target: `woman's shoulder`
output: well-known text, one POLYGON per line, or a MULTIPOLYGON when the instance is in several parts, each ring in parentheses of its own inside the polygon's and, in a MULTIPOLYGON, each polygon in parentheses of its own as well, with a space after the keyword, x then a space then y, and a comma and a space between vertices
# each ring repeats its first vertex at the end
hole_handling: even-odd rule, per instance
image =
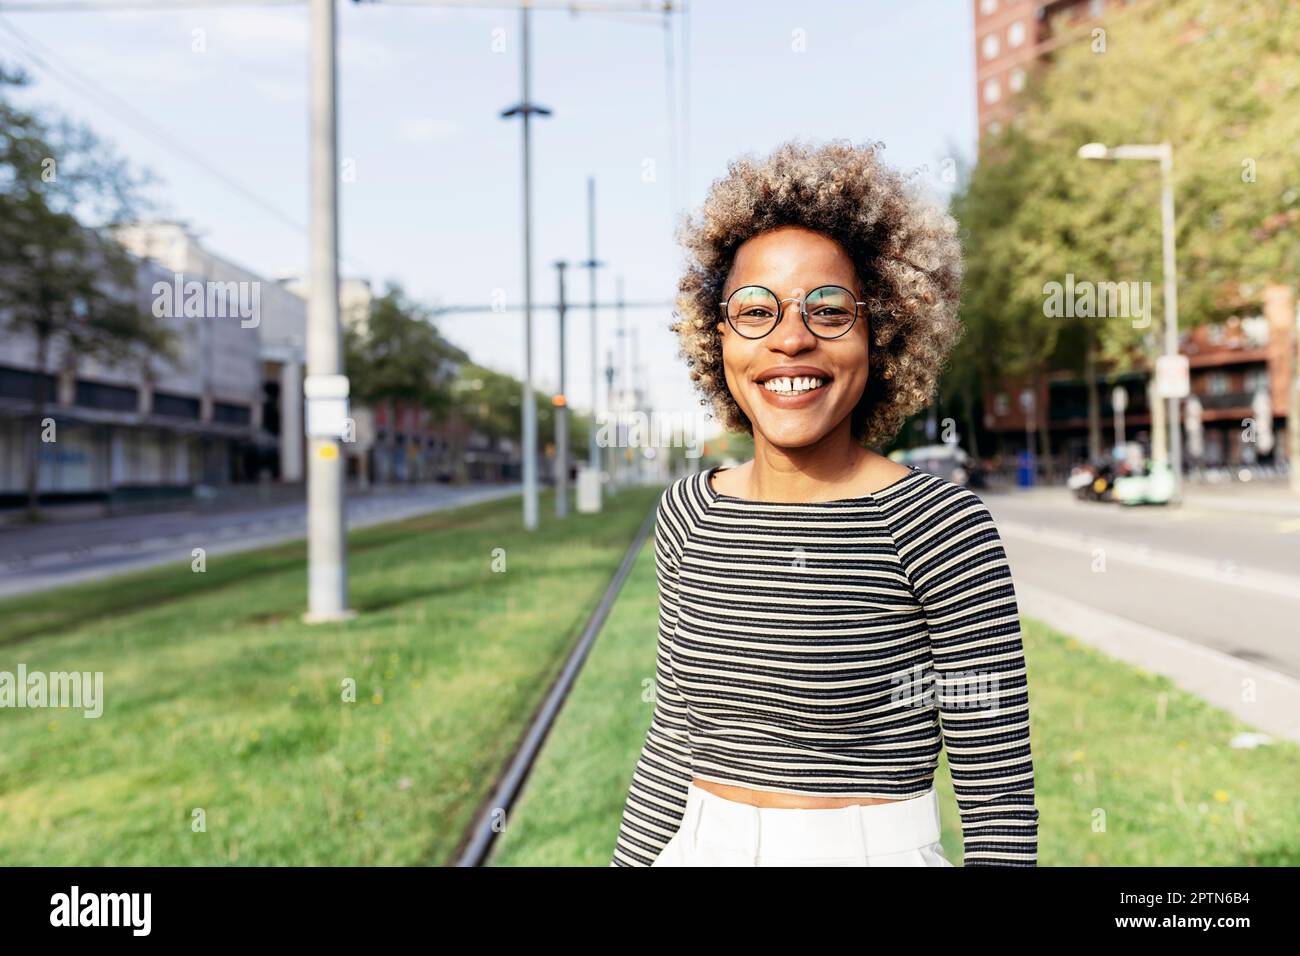
POLYGON ((908 466, 910 474, 906 481, 901 480, 893 487, 897 492, 877 498, 890 521, 905 524, 911 536, 920 536, 930 539, 931 546, 956 545, 956 533, 974 526, 993 528, 994 520, 984 500, 971 488, 941 475, 908 466))

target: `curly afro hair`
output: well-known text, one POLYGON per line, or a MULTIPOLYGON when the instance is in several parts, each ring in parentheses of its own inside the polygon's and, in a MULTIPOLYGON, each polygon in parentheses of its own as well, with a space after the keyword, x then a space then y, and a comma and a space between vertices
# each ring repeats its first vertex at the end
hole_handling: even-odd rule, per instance
POLYGON ((961 248, 954 219, 922 196, 916 186, 879 161, 880 142, 858 147, 843 139, 817 146, 790 139, 760 162, 749 153, 729 162, 727 175, 714 182, 699 213, 685 218, 678 227, 678 240, 687 252, 687 268, 679 281, 673 325, 697 389, 725 429, 752 433, 752 425, 728 389, 723 368, 719 303, 737 248, 749 238, 776 227, 794 225, 817 231, 837 241, 853 261, 867 308, 869 342, 868 381, 851 421, 853 438, 867 447, 880 447, 898 432, 906 418, 931 401, 942 367, 961 332, 957 314, 962 272, 961 248))

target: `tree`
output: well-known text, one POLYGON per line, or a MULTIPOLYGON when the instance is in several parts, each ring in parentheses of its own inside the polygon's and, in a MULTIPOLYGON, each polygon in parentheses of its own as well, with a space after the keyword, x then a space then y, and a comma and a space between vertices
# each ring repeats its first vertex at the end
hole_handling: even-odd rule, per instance
POLYGON ((143 203, 138 192, 142 182, 90 130, 65 121, 49 124, 11 103, 7 90, 26 85, 27 77, 0 66, 0 320, 7 331, 32 338, 36 346, 37 374, 25 464, 28 517, 37 517, 40 435, 48 403, 47 372, 56 352, 64 367, 73 368, 79 359, 92 357, 109 364, 129 362, 147 366, 151 355, 175 356, 175 337, 136 303, 136 261, 108 236, 112 227, 136 216, 143 203), (79 217, 89 218, 95 226, 84 226, 79 217))
POLYGON ((1036 72, 1018 104, 1019 116, 1002 134, 985 137, 980 162, 953 206, 970 238, 964 320, 981 327, 980 340, 998 344, 1006 370, 1034 375, 1047 367, 1077 367, 1089 381, 1090 420, 1097 421, 1096 370, 1128 371, 1143 354, 1154 357, 1158 322, 1125 316, 1044 317, 1045 284, 1073 274, 1079 281, 1151 283, 1155 311, 1161 308, 1160 176, 1154 162, 1084 162, 1075 155, 1079 145, 1170 142, 1173 147, 1180 324, 1181 330, 1228 315, 1273 280, 1293 283, 1300 270, 1300 119, 1300 77, 1294 53, 1300 45, 1300 6, 1280 0, 1230 4, 1170 0, 1107 11, 1103 35, 1084 32, 1062 43, 1036 72))
MULTIPOLYGON (((442 420, 453 409, 450 386, 459 364, 468 360, 468 355, 441 337, 434 326, 428 309, 409 299, 399 284, 389 281, 383 295, 373 300, 365 328, 348 326, 344 333, 345 365, 352 392, 359 401, 372 406, 384 402, 400 403, 429 412, 435 420, 442 420)), ((390 453, 396 446, 395 422, 387 429, 390 453)))

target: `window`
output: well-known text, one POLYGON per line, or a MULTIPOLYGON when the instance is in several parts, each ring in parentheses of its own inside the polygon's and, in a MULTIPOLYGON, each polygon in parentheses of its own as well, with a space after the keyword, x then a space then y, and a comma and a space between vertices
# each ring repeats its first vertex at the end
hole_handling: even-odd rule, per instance
POLYGON ((984 86, 984 101, 990 104, 996 102, 1000 96, 1000 85, 996 79, 988 79, 984 86))
POLYGON ((248 425, 251 420, 250 409, 246 406, 219 402, 215 402, 213 408, 213 422, 235 425, 248 425))
POLYGON ((1269 390, 1269 378, 1267 366, 1263 367, 1254 367, 1247 370, 1244 377, 1245 381, 1245 391, 1253 398, 1258 390, 1269 390))
POLYGON ((1213 371, 1207 377, 1208 395, 1221 395, 1226 394, 1229 390, 1229 379, 1227 373, 1220 371, 1213 371))
POLYGON ((1018 67, 1012 70, 1009 79, 1009 87, 1012 92, 1019 92, 1024 88, 1025 82, 1025 71, 1018 67))
POLYGON ((1025 27, 1023 21, 1017 20, 1008 27, 1007 38, 1009 46, 1014 48, 1022 45, 1025 40, 1025 27))
POLYGON ((200 418, 200 399, 155 391, 154 396, 154 406, 153 410, 155 415, 177 418, 197 420, 200 418))
POLYGON ((990 33, 985 36, 982 47, 983 51, 983 55, 986 60, 992 60, 999 54, 1000 47, 997 33, 990 33))
POLYGON ((37 396, 38 380, 43 376, 45 384, 45 401, 51 404, 57 403, 58 398, 56 377, 49 374, 41 376, 34 372, 15 368, 0 368, 0 397, 35 400, 37 396))
POLYGON ((138 410, 138 391, 134 388, 77 380, 75 402, 78 406, 116 411, 133 412, 138 410))
POLYGON ((1261 315, 1245 317, 1241 322, 1242 330, 1250 347, 1266 347, 1269 342, 1269 324, 1267 319, 1261 315))
POLYGON ((981 0, 980 7, 981 14, 985 16, 990 16, 997 11, 997 0, 981 0))

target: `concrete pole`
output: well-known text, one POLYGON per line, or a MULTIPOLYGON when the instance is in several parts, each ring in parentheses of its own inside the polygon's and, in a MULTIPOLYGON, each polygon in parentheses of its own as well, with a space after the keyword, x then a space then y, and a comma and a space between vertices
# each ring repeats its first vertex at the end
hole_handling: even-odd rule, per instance
POLYGON ((531 281, 531 172, 529 42, 529 9, 526 2, 521 10, 521 69, 523 113, 523 206, 524 228, 525 371, 522 395, 524 456, 523 469, 524 501, 524 525, 526 530, 534 530, 537 526, 537 453, 536 410, 532 379, 532 304, 531 281))
POLYGON ((615 379, 618 383, 617 396, 618 419, 620 423, 616 460, 617 483, 621 485, 628 481, 631 431, 633 422, 632 414, 631 374, 629 356, 629 339, 625 312, 623 308, 623 275, 616 278, 616 322, 620 351, 620 367, 615 379))
POLYGON ((291 354, 285 358, 280 368, 280 438, 279 442, 281 466, 280 481, 295 483, 303 480, 303 451, 304 431, 302 415, 303 392, 302 371, 297 356, 291 354))
MULTIPOLYGON (((307 382, 339 377, 343 373, 338 288, 336 74, 336 0, 311 0, 311 103, 310 150, 311 154, 310 285, 307 338, 307 382)), ((348 609, 345 529, 344 464, 339 437, 310 437, 308 443, 308 572, 309 610, 304 619, 310 622, 334 621, 354 616, 348 609)))
POLYGON ((589 255, 588 261, 582 265, 589 269, 590 335, 592 414, 592 426, 589 438, 589 467, 598 472, 601 466, 597 441, 597 403, 599 375, 597 352, 598 347, 597 332, 597 293, 596 270, 600 264, 596 256, 595 208, 595 177, 588 177, 588 211, 589 255))
MULTIPOLYGON (((1172 174, 1172 146, 1161 143, 1162 203, 1162 244, 1164 283, 1165 354, 1170 357, 1179 355, 1178 338, 1177 283, 1175 264, 1175 222, 1172 174)), ((1183 461, 1179 398, 1169 398, 1168 402, 1169 456, 1173 479, 1173 501, 1180 501, 1182 497, 1182 471, 1183 461)))
POLYGON ((558 300, 557 304, 559 339, 559 392, 555 401, 556 479, 556 516, 563 518, 568 514, 568 481, 569 459, 568 413, 566 386, 566 307, 565 270, 568 264, 562 260, 555 263, 558 275, 558 300))
POLYGON ((615 479, 617 460, 622 444, 622 430, 621 413, 616 412, 616 397, 613 383, 615 375, 614 355, 612 350, 608 350, 605 371, 607 390, 606 404, 611 415, 610 422, 613 426, 613 440, 608 446, 607 456, 609 477, 608 491, 611 496, 615 494, 617 486, 615 479))
POLYGON ((1287 430, 1289 479, 1290 487, 1294 494, 1300 495, 1300 297, 1295 303, 1290 353, 1290 362, 1291 374, 1288 392, 1287 430))

